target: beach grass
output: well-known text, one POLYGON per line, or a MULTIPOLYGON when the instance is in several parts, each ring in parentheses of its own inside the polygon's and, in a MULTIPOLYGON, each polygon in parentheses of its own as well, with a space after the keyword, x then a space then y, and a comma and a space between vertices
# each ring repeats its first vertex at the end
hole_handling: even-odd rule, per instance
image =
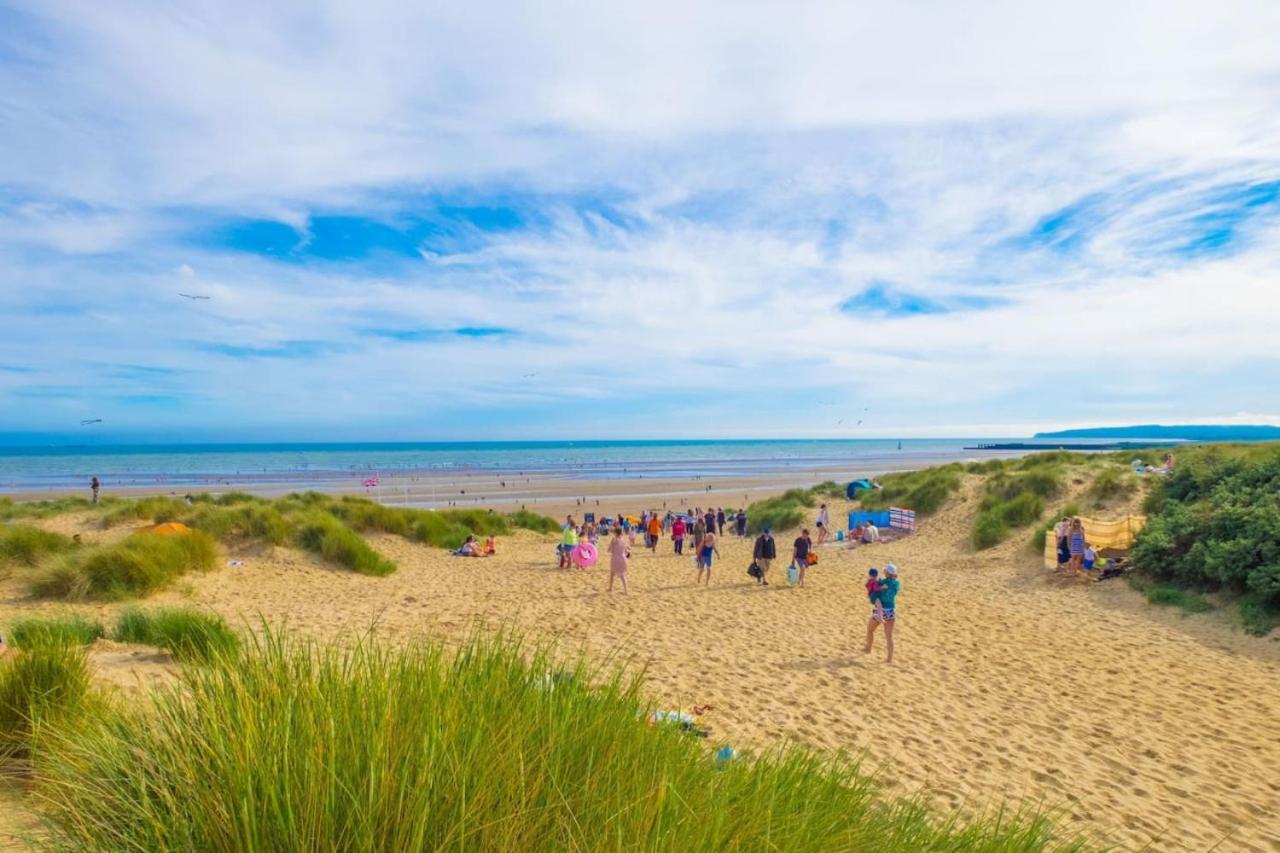
POLYGON ((0 498, 0 521, 47 518, 72 512, 112 506, 119 501, 111 498, 105 498, 96 505, 87 499, 76 497, 67 497, 36 501, 17 501, 7 498, 0 498))
POLYGON ((202 503, 183 516, 182 521, 190 527, 204 531, 219 540, 230 543, 240 543, 255 541, 281 546, 290 540, 291 526, 284 516, 273 506, 264 502, 253 502, 202 503))
POLYGON ((57 533, 26 525, 8 525, 0 529, 0 564, 11 563, 27 566, 34 566, 42 559, 50 554, 64 553, 73 549, 76 545, 71 538, 57 533))
MULTIPOLYGON (((983 550, 992 547, 1005 539, 1010 531, 1036 523, 1045 512, 1045 499, 1060 493, 1064 483, 1065 473, 1058 453, 1037 454, 1030 465, 1019 464, 1016 471, 1002 470, 988 477, 983 486, 984 495, 971 530, 971 541, 976 550, 983 550)), ((1044 539, 1037 533, 1042 545, 1044 539)))
POLYGON ((1111 466, 1103 469, 1095 476, 1089 488, 1089 495, 1099 504, 1112 500, 1128 497, 1137 489, 1136 477, 1126 469, 1111 466))
POLYGON ((1242 625, 1247 633, 1257 636, 1267 636, 1280 627, 1280 606, 1269 603, 1264 596, 1258 593, 1250 593, 1240 598, 1239 606, 1242 625))
POLYGON ((866 510, 879 510, 897 506, 914 510, 919 517, 929 516, 940 510, 950 496, 959 488, 965 467, 956 463, 919 470, 887 475, 879 479, 880 489, 861 490, 855 496, 866 510))
POLYGON ((920 799, 886 798, 853 761, 792 748, 717 762, 704 742, 668 724, 651 725, 637 677, 593 671, 581 662, 566 667, 511 637, 474 637, 454 650, 432 641, 391 649, 366 638, 341 646, 322 646, 268 632, 233 661, 216 655, 208 667, 185 668, 180 687, 47 734, 35 756, 34 799, 47 819, 52 847, 92 851, 132 849, 309 851, 314 850, 866 850, 1029 851, 1082 849, 1076 842, 1055 841, 1050 821, 1033 813, 940 819, 920 799))
POLYGON ((163 608, 147 610, 130 608, 120 612, 112 639, 124 642, 158 646, 169 651, 175 659, 186 662, 207 663, 217 657, 231 657, 239 647, 240 639, 221 617, 184 608, 163 608))
POLYGON ((203 531, 193 530, 180 535, 163 535, 152 533, 136 533, 117 543, 82 549, 62 555, 43 565, 29 581, 31 592, 37 596, 69 599, 92 598, 115 600, 148 595, 171 584, 178 576, 189 571, 206 571, 213 568, 217 554, 215 541, 203 531))
POLYGON ((0 659, 0 761, 28 757, 40 727, 60 721, 68 724, 68 730, 74 731, 76 726, 70 723, 81 719, 83 710, 89 702, 90 682, 84 651, 79 645, 51 643, 36 645, 18 655, 0 659))
POLYGON ((1212 603, 1201 594, 1187 590, 1169 586, 1157 585, 1146 590, 1147 601, 1152 604, 1167 606, 1176 606, 1186 614, 1193 614, 1206 612, 1213 609, 1212 603))
POLYGON ((779 495, 752 503, 747 507, 748 529, 750 533, 758 533, 766 528, 777 531, 782 531, 797 527, 803 522, 808 510, 817 505, 817 497, 813 491, 808 489, 791 489, 779 495))
POLYGON ((294 521, 294 540, 300 547, 318 554, 325 559, 361 574, 383 577, 396 571, 396 564, 381 555, 358 533, 345 525, 335 516, 320 509, 312 509, 299 514, 294 521))
POLYGON ((103 625, 78 614, 69 614, 53 617, 24 619, 12 624, 7 635, 9 642, 16 648, 29 650, 48 645, 85 646, 106 635, 103 625))

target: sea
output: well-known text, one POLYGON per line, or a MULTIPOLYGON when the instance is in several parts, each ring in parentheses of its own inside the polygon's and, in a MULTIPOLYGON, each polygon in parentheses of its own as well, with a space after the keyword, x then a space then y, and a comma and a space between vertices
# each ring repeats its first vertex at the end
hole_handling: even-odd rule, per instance
POLYGON ((105 487, 186 489, 240 487, 263 492, 301 488, 344 488, 373 478, 483 472, 576 480, 608 480, 763 476, 814 471, 847 471, 852 475, 920 467, 952 460, 988 458, 1013 454, 972 449, 978 444, 1016 440, 985 437, 956 439, 520 441, 491 442, 174 444, 22 447, 0 447, 0 493, 58 492, 82 488, 95 475, 105 487))

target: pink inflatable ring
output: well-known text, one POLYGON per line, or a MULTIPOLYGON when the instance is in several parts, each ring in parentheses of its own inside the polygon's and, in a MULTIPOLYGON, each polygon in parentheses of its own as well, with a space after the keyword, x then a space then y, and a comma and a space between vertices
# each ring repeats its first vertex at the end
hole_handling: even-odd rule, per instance
POLYGON ((591 566, 597 562, 598 554, 595 545, 589 542, 582 542, 575 547, 571 553, 571 558, 574 564, 583 568, 591 566))

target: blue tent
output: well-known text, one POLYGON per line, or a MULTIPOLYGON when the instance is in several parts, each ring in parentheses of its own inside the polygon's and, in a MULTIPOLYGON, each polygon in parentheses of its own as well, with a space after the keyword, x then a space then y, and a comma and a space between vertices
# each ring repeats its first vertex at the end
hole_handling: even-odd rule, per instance
POLYGON ((849 500, 853 500, 858 491, 872 489, 873 485, 868 479, 861 479, 850 482, 847 486, 846 491, 846 495, 849 500))

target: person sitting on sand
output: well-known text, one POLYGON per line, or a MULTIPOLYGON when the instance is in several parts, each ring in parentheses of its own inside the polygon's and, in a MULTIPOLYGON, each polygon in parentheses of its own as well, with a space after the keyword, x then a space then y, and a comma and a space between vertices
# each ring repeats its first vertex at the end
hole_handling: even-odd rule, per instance
POLYGON ((767 576, 772 560, 776 558, 776 543, 772 536, 770 528, 765 527, 760 535, 755 541, 753 549, 753 559, 761 571, 757 579, 759 585, 768 585, 767 576))
POLYGON ((483 557, 487 555, 481 551, 474 535, 468 535, 462 546, 455 552, 456 555, 466 557, 483 557))
POLYGON ((609 544, 610 564, 610 572, 608 592, 612 592, 615 578, 620 580, 623 593, 629 595, 628 576, 628 561, 630 557, 630 551, 623 539, 621 527, 614 527, 609 544))
POLYGON ((880 541, 880 536, 877 526, 872 522, 868 520, 862 532, 861 541, 865 544, 872 544, 880 541))
POLYGON ((484 556, 491 556, 496 555, 496 538, 493 534, 487 537, 484 548, 484 556))
POLYGON ((709 529, 702 540, 702 545, 698 553, 698 560, 697 564, 698 572, 695 585, 702 580, 705 571, 706 586, 710 584, 712 571, 713 557, 718 555, 718 550, 716 546, 716 534, 709 529))
POLYGON ((873 605, 872 614, 868 624, 864 654, 870 654, 873 648, 875 632, 880 625, 884 625, 887 650, 886 663, 892 664, 894 649, 893 634, 896 616, 896 595, 900 588, 897 567, 892 563, 885 565, 885 577, 880 586, 878 605, 873 605))

